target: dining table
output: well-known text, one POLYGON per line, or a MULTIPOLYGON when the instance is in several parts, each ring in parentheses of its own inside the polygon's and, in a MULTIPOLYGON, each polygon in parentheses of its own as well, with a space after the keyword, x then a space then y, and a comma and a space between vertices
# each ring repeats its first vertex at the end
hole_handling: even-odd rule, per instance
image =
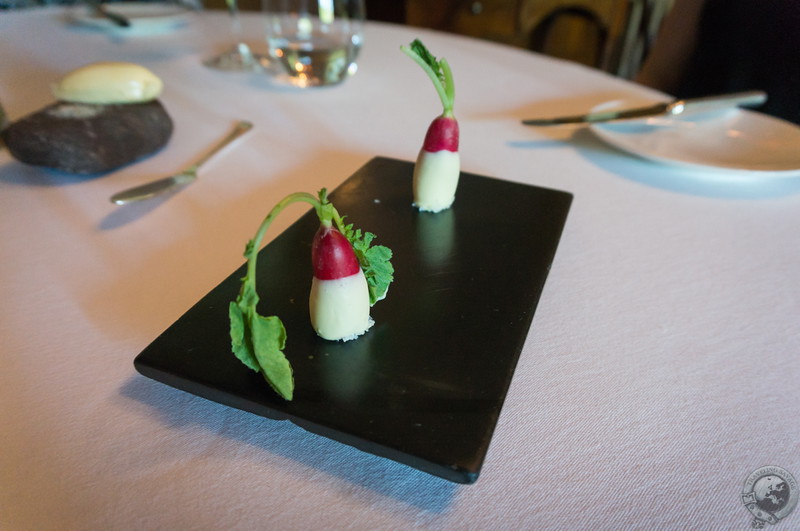
MULTIPOLYGON (((669 96, 590 67, 489 41, 389 22, 367 20, 355 73, 338 85, 304 88, 286 87, 266 71, 228 72, 205 67, 203 60, 229 47, 235 39, 227 12, 195 9, 155 31, 135 32, 85 22, 76 5, 0 11, 0 102, 11 124, 55 101, 51 86, 68 73, 91 62, 122 61, 143 65, 164 82, 160 100, 175 126, 165 147, 135 162, 97 175, 77 175, 24 164, 0 148, 0 427, 0 528, 10 530, 242 529, 309 530, 743 529, 767 522, 777 530, 799 528, 800 458, 800 176, 786 172, 734 171, 655 160, 612 145, 587 124, 525 127, 523 119, 581 113, 610 101, 667 101, 669 96), (348 182, 367 171, 372 192, 394 183, 381 184, 381 167, 405 184, 430 122, 443 110, 426 74, 399 49, 418 38, 453 69, 462 181, 452 211, 458 220, 480 212, 455 228, 475 231, 482 246, 465 265, 490 284, 473 300, 497 299, 497 305, 452 309, 446 297, 467 297, 457 289, 438 297, 402 286, 437 285, 424 268, 402 268, 418 234, 394 235, 415 216, 409 191, 400 202, 370 200, 363 210, 383 208, 376 243, 396 243, 395 284, 381 303, 399 322, 419 315, 441 324, 440 347, 454 371, 488 367, 495 358, 505 371, 472 473, 454 478, 422 462, 305 423, 291 415, 274 417, 192 386, 194 359, 178 360, 165 377, 157 365, 176 323, 199 338, 197 355, 231 360, 220 372, 239 375, 230 349, 203 349, 203 344, 227 344, 227 307, 218 323, 190 322, 208 295, 235 284, 247 243, 271 208, 290 193, 332 190, 332 201, 350 205, 348 182), (254 127, 208 160, 193 183, 172 192, 123 206, 110 202, 111 195, 188 167, 241 119, 254 127), (446 316, 426 314, 428 301, 451 308, 446 316), (527 302, 521 316, 504 305, 520 298, 527 302), (504 342, 496 329, 507 324, 515 341, 504 342), (464 339, 453 333, 457 322, 470 322, 464 339), (547 229, 549 248, 536 248, 547 229), (487 334, 503 346, 484 347, 487 334), (447 345, 466 349, 460 359, 447 345)), ((354 417, 363 408, 386 430, 410 408, 434 425, 407 427, 440 451, 456 445, 471 412, 486 409, 481 375, 454 383, 443 372, 405 388, 389 383, 366 399, 348 398, 354 417), (456 388, 459 399, 407 400, 405 392, 441 396, 456 388), (458 402, 457 424, 447 406, 458 402)), ((303 406, 328 408, 324 394, 300 390, 312 356, 294 352, 298 393, 290 407, 241 363, 269 410, 303 406)), ((266 250, 314 211, 294 204, 275 219, 263 241, 266 250)), ((254 51, 266 52, 262 14, 254 10, 240 15, 243 37, 254 51)), ((351 344, 376 338, 368 352, 377 359, 406 340, 383 330, 377 317, 375 328, 351 344)), ((360 358, 337 378, 393 380, 360 358)), ((287 264, 311 285, 311 261, 287 264)), ((424 253, 453 243, 439 232, 424 253)), ((454 239, 459 253, 470 249, 470 233, 454 239)), ((463 292, 481 288, 461 275, 463 292)), ((300 333, 288 326, 287 346, 300 333)))

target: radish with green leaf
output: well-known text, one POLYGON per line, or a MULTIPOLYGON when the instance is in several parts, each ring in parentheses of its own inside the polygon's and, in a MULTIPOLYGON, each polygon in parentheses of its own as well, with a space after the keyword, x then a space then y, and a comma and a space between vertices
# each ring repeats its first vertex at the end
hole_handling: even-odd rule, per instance
POLYGON ((373 324, 369 314, 369 297, 368 284, 350 243, 343 234, 331 225, 322 224, 315 236, 312 246, 312 260, 314 271, 309 299, 310 318, 312 326, 320 337, 331 340, 345 340, 357 337, 367 331, 373 324))
POLYGON ((259 299, 256 289, 256 266, 258 251, 264 235, 270 224, 284 208, 293 203, 306 202, 313 206, 320 221, 320 226, 313 239, 311 252, 313 273, 309 304, 310 321, 315 331, 323 339, 348 341, 364 333, 374 324, 369 314, 371 306, 385 297, 393 277, 391 250, 384 246, 371 246, 375 234, 354 229, 352 224, 347 225, 328 199, 326 190, 322 188, 317 197, 303 192, 291 194, 279 202, 262 222, 254 238, 248 242, 244 255, 247 259, 247 271, 236 299, 229 306, 230 332, 233 352, 246 366, 262 374, 275 391, 287 401, 293 398, 294 380, 291 365, 283 353, 287 337, 283 324, 277 316, 260 316, 256 309, 259 299))
POLYGON ((421 66, 433 83, 441 100, 443 107, 443 113, 432 121, 427 130, 423 145, 418 155, 413 175, 413 190, 414 204, 422 211, 438 212, 449 208, 454 201, 460 173, 459 142, 459 126, 453 112, 455 91, 452 72, 446 59, 437 60, 417 38, 408 46, 401 46, 401 50, 421 66))

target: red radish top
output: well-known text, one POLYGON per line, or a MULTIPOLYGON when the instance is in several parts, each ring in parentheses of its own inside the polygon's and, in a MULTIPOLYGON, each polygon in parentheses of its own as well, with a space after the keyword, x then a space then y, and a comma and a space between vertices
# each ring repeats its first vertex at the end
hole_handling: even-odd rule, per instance
POLYGON ((424 150, 430 152, 436 152, 446 150, 457 153, 459 144, 459 130, 458 123, 454 117, 440 116, 431 122, 427 131, 423 145, 424 150))
POLYGON ((314 237, 312 244, 312 263, 315 277, 320 280, 331 280, 350 276, 360 271, 360 266, 357 258, 350 243, 344 235, 332 226, 321 225, 314 237))

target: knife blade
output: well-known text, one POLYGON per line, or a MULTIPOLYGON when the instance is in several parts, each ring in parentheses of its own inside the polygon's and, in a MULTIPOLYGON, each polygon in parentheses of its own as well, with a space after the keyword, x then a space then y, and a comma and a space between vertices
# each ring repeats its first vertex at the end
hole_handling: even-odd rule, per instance
POLYGON ((222 149, 240 136, 253 128, 253 123, 240 119, 230 133, 220 140, 195 163, 176 174, 119 192, 111 196, 110 201, 116 204, 121 205, 151 198, 177 187, 191 183, 198 178, 198 172, 201 166, 222 149))
POLYGON ((119 192, 111 196, 111 202, 120 205, 151 198, 178 186, 187 184, 197 179, 197 175, 183 173, 167 177, 119 192))
POLYGON ((762 91, 746 91, 736 93, 708 96, 696 98, 675 100, 668 102, 662 102, 643 107, 629 109, 601 111, 578 115, 547 118, 521 120, 524 125, 540 126, 605 122, 615 120, 632 119, 663 115, 672 116, 701 111, 706 111, 737 106, 757 106, 764 103, 767 99, 767 94, 762 91))

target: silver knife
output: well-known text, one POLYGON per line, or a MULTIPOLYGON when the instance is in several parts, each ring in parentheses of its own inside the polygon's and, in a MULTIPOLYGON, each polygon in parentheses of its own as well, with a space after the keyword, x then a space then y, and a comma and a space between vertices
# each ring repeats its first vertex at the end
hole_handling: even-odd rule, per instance
POLYGON ((210 150, 191 166, 176 174, 119 192, 111 196, 110 202, 121 205, 151 198, 180 186, 190 183, 197 179, 198 171, 201 165, 208 161, 211 157, 241 135, 253 128, 252 122, 242 120, 238 122, 230 133, 214 145, 210 150))
POLYGON ((756 106, 764 103, 767 99, 767 94, 762 91, 747 91, 743 92, 663 102, 640 108, 606 111, 602 111, 579 115, 537 119, 527 119, 522 121, 523 125, 543 126, 565 124, 590 123, 605 122, 615 120, 639 118, 662 115, 671 116, 693 112, 740 106, 756 106))

